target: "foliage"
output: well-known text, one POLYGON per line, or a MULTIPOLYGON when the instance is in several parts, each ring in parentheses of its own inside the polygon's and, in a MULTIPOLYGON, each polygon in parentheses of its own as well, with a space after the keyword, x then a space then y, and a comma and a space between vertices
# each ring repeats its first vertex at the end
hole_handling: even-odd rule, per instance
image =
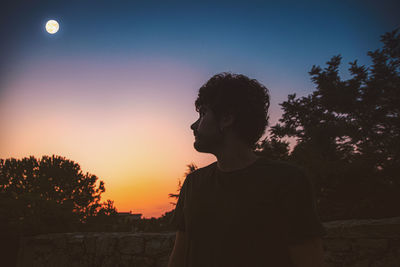
MULTIPOLYGON (((175 229, 171 229, 171 227, 169 223, 175 209, 171 209, 173 210, 168 211, 159 218, 157 218, 157 223, 153 225, 150 229, 158 229, 158 231, 170 231, 175 229)), ((187 176, 188 175, 198 169, 198 167, 193 163, 186 165, 187 166, 187 170, 184 174, 185 180, 187 176)), ((183 181, 182 183, 179 179, 178 184, 178 190, 177 188, 178 193, 174 194, 170 193, 168 197, 177 199, 179 198, 179 194, 182 187, 183 181)), ((172 204, 176 206, 176 202, 169 202, 172 204)), ((142 230, 145 231, 145 229, 142 230)))
POLYGON ((53 155, 52 157, 44 156, 39 160, 32 156, 20 160, 12 158, 8 159, 0 159, 0 212, 1 230, 10 231, 22 234, 31 234, 55 232, 60 231, 64 232, 77 230, 89 217, 110 214, 114 212, 111 202, 100 204, 101 195, 105 190, 104 181, 97 183, 98 177, 89 173, 83 174, 78 164, 63 157, 53 155))
POLYGON ((296 94, 291 94, 281 105, 284 112, 278 124, 271 127, 271 140, 263 144, 265 153, 283 159, 288 159, 304 166, 309 170, 315 185, 321 217, 326 220, 334 219, 379 217, 399 215, 394 203, 400 201, 400 135, 400 71, 400 36, 396 30, 382 35, 383 48, 368 53, 372 60, 372 66, 368 68, 357 64, 357 60, 349 63, 349 71, 352 77, 348 80, 341 80, 338 69, 342 59, 340 55, 332 57, 324 69, 314 65, 309 73, 317 89, 307 97, 296 98, 296 94), (289 156, 285 153, 283 140, 289 137, 296 138, 296 144, 289 156))
POLYGON ((80 230, 87 232, 101 232, 114 231, 116 227, 119 223, 117 215, 118 213, 113 201, 108 200, 102 203, 101 203, 95 213, 87 217, 86 221, 81 225, 80 230))
POLYGON ((259 143, 256 144, 256 148, 254 152, 259 156, 272 160, 288 160, 289 158, 289 143, 285 141, 279 140, 278 138, 274 137, 268 137, 270 138, 266 138, 259 143))
MULTIPOLYGON (((186 165, 187 166, 187 170, 184 174, 185 179, 186 177, 186 176, 195 171, 198 167, 193 163, 186 165)), ((178 184, 178 194, 174 194, 170 193, 169 196, 171 198, 179 199, 179 193, 181 189, 182 185, 182 183, 179 179, 178 184)), ((176 205, 176 203, 170 202, 171 204, 176 205)))

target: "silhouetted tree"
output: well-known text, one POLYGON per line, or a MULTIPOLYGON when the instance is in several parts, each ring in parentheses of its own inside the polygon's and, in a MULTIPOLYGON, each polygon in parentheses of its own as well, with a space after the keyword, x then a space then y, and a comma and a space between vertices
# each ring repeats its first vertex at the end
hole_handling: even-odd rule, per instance
MULTIPOLYGON (((183 176, 184 176, 186 180, 186 177, 187 175, 195 171, 198 167, 193 163, 186 165, 187 167, 187 171, 185 172, 183 176)), ((178 199, 179 195, 179 193, 181 189, 183 182, 182 183, 179 179, 178 184, 178 194, 174 194, 170 193, 169 196, 171 198, 173 198, 178 199)), ((172 202, 170 202, 171 204, 176 205, 176 203, 172 202)))
POLYGON ((268 137, 256 144, 256 147, 254 152, 259 156, 261 156, 271 160, 288 160, 289 158, 289 143, 286 141, 279 140, 278 138, 274 137, 268 137))
POLYGON ((99 203, 101 194, 106 190, 102 181, 97 183, 98 178, 88 173, 83 174, 78 164, 63 157, 53 155, 52 157, 44 156, 39 160, 32 156, 28 158, 18 159, 0 159, 0 245, 2 253, 2 265, 7 266, 15 266, 21 235, 32 235, 44 233, 77 231, 83 229, 87 221, 96 222, 89 225, 95 230, 104 224, 104 220, 109 221, 112 214, 116 212, 112 202, 99 203))
MULTIPOLYGON (((400 119, 399 115, 400 103, 400 37, 398 29, 380 36, 384 47, 368 53, 372 60, 372 67, 358 66, 357 61, 351 62, 349 70, 352 78, 344 81, 339 77, 338 68, 341 62, 341 55, 333 56, 323 71, 319 66, 313 66, 309 74, 316 87, 315 91, 306 97, 296 98, 296 94, 292 94, 281 104, 284 112, 278 124, 271 128, 272 139, 282 140, 288 137, 293 137, 298 141, 288 159, 307 167, 316 186, 320 212, 325 220, 348 218, 364 218, 400 215, 395 203, 400 203, 400 119)), ((271 150, 271 146, 268 142, 267 150, 271 150)))
MULTIPOLYGON (((158 231, 167 231, 174 230, 170 228, 169 222, 172 215, 174 211, 174 209, 171 210, 166 212, 159 218, 157 218, 157 223, 156 223, 158 231)), ((187 166, 187 170, 184 174, 183 176, 186 180, 187 175, 193 172, 199 168, 193 163, 191 163, 185 166, 187 166)), ((183 183, 180 179, 178 182, 178 190, 177 188, 178 193, 174 194, 170 193, 168 196, 172 198, 178 199, 179 195, 183 183)), ((153 226, 148 229, 155 229, 154 224, 153 226)), ((176 202, 170 202, 171 204, 176 205, 176 202)))
POLYGON ((119 231, 115 228, 119 225, 117 214, 118 213, 113 201, 109 200, 101 203, 95 213, 87 217, 85 221, 80 228, 84 231, 96 232, 119 231))
POLYGON ((98 213, 112 213, 110 203, 105 206, 100 203, 100 196, 105 190, 103 181, 97 182, 98 178, 90 173, 83 174, 78 164, 63 157, 53 155, 52 157, 44 156, 39 160, 32 156, 20 160, 12 158, 0 161, 0 213, 1 229, 24 234, 31 234, 62 231, 73 231, 90 216, 94 216, 98 213))

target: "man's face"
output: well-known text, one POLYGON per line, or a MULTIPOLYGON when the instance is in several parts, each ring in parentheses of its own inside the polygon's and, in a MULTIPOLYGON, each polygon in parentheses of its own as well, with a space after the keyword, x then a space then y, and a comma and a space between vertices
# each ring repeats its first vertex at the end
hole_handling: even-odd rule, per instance
POLYGON ((222 144, 223 137, 219 129, 219 126, 215 116, 211 109, 205 106, 202 106, 199 111, 200 118, 190 126, 193 131, 195 136, 195 140, 194 147, 198 152, 202 152, 211 153, 215 151, 217 147, 222 144))

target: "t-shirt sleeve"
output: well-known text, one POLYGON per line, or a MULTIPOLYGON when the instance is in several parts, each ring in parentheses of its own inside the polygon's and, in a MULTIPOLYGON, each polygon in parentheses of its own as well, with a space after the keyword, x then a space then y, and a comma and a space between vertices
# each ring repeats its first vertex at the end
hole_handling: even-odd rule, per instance
POLYGON ((303 170, 300 169, 291 175, 288 184, 283 185, 282 196, 282 212, 284 221, 283 225, 285 226, 284 232, 284 236, 288 245, 293 245, 300 242, 305 239, 318 236, 322 237, 327 234, 326 230, 319 218, 317 213, 315 199, 315 191, 312 183, 310 179, 303 170))
POLYGON ((169 222, 172 227, 176 230, 183 231, 185 231, 184 207, 185 199, 187 192, 186 194, 187 189, 188 179, 189 176, 187 176, 183 183, 180 191, 179 196, 175 209, 172 214, 172 216, 169 222))

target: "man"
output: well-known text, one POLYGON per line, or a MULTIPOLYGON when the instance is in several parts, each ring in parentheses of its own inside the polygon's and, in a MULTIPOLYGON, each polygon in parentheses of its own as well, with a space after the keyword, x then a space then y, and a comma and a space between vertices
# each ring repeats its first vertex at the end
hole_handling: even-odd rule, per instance
POLYGON ((198 169, 187 176, 182 186, 177 204, 170 223, 177 229, 175 244, 167 267, 284 267, 292 266, 301 267, 323 267, 323 249, 321 237, 327 234, 316 213, 313 186, 303 170, 289 163, 268 160, 254 153, 255 144, 263 134, 268 122, 269 94, 267 88, 255 80, 242 75, 222 73, 214 76, 200 88, 195 105, 200 117, 191 127, 195 136, 194 146, 197 151, 216 155, 217 161, 205 167, 198 169))

